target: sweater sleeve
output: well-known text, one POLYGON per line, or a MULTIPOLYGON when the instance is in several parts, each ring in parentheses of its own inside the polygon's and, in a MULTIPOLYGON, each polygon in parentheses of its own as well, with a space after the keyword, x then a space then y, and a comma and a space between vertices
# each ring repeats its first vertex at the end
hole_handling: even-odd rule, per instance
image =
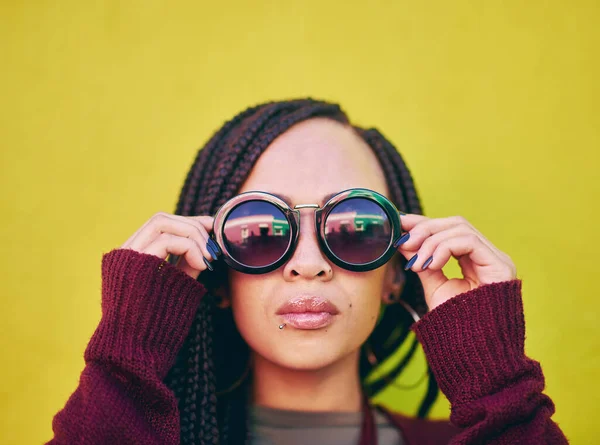
POLYGON ((52 422, 54 435, 48 444, 179 444, 179 416, 176 398, 163 381, 186 337, 201 299, 206 291, 203 285, 179 269, 156 256, 127 249, 116 249, 102 256, 102 318, 84 353, 85 364, 78 386, 61 411, 56 414, 52 422))
POLYGON ((475 444, 498 445, 522 443, 533 445, 548 445, 568 443, 563 433, 551 418, 555 408, 550 398, 542 393, 545 383, 540 364, 526 356, 524 350, 525 326, 521 293, 522 280, 514 280, 488 284, 456 296, 425 315, 413 328, 424 349, 427 359, 443 393, 447 396, 451 404, 450 421, 461 429, 449 443, 453 445, 468 445, 475 444))

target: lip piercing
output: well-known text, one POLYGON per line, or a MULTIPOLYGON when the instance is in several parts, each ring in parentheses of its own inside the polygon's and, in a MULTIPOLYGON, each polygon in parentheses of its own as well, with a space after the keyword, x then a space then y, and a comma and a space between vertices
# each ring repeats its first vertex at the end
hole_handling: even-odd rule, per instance
POLYGON ((279 325, 279 329, 282 330, 286 325, 286 323, 279 325))

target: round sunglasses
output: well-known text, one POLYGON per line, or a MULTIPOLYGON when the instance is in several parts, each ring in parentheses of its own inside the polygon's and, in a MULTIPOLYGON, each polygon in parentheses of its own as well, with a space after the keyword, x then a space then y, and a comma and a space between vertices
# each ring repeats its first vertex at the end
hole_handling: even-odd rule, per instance
POLYGON ((352 188, 334 195, 321 207, 316 204, 302 204, 291 207, 282 198, 266 192, 252 191, 239 194, 222 205, 216 213, 213 225, 213 235, 222 252, 225 263, 234 269, 244 273, 253 274, 267 273, 277 269, 292 256, 298 242, 300 225, 300 209, 309 208, 315 209, 315 225, 318 240, 323 253, 336 265, 349 271, 368 271, 379 267, 387 262, 395 253, 394 242, 401 234, 400 214, 394 205, 384 196, 372 190, 361 188, 352 188))

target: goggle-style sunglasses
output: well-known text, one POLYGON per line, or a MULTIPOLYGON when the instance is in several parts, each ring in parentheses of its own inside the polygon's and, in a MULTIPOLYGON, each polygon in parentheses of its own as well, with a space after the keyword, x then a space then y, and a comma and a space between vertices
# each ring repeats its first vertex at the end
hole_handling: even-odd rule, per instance
POLYGON ((315 209, 315 222, 317 237, 323 253, 336 265, 349 271, 368 271, 379 267, 387 262, 395 253, 394 242, 401 234, 400 212, 386 197, 372 190, 361 188, 352 188, 334 195, 321 207, 316 204, 301 204, 292 208, 282 199, 268 192, 252 191, 239 194, 222 205, 216 213, 213 226, 213 234, 223 254, 223 261, 235 270, 250 274, 268 273, 280 267, 292 256, 298 242, 300 223, 300 209, 309 208, 315 209))

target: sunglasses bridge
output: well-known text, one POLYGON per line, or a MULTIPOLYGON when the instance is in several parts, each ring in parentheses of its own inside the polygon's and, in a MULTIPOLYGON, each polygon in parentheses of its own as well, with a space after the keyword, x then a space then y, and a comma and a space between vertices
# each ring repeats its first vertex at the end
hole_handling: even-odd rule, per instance
POLYGON ((299 209, 309 208, 318 209, 320 208, 320 206, 316 204, 300 204, 293 207, 294 210, 299 209))

